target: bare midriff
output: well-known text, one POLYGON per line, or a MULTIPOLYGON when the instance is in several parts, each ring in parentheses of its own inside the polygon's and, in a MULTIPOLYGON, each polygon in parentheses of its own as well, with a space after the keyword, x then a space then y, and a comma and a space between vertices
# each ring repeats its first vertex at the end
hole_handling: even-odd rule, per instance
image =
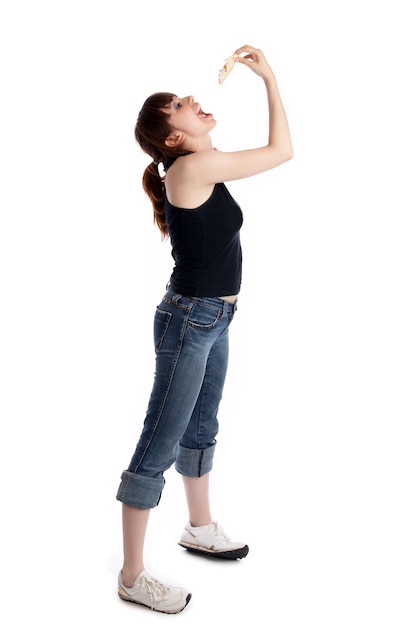
POLYGON ((234 303, 236 300, 237 299, 237 295, 231 295, 229 296, 221 296, 220 298, 227 301, 227 302, 234 303))

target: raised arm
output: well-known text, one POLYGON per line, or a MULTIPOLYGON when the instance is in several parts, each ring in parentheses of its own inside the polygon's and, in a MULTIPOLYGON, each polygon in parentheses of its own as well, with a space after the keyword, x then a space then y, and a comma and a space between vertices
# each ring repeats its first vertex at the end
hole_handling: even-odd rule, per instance
POLYGON ((250 69, 263 79, 266 88, 269 114, 269 131, 267 144, 257 148, 233 152, 209 151, 196 153, 188 162, 193 171, 194 180, 198 179, 203 185, 245 178, 274 168, 287 161, 293 157, 293 150, 287 118, 281 98, 274 73, 261 50, 248 46, 244 46, 235 51, 239 55, 237 61, 250 69))

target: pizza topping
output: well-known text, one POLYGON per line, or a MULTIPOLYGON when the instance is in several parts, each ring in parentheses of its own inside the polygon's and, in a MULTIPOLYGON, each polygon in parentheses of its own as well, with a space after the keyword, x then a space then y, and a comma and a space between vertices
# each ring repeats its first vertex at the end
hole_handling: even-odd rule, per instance
POLYGON ((219 73, 219 83, 222 84, 225 79, 229 74, 233 68, 235 64, 238 55, 236 54, 232 54, 231 56, 226 59, 224 64, 219 73))

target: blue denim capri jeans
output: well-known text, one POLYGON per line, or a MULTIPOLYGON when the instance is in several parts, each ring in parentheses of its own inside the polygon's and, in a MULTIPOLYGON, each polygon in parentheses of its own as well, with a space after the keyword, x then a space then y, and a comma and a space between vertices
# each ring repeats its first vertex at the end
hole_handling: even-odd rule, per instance
POLYGON ((154 320, 154 339, 156 359, 155 377, 142 432, 129 466, 122 474, 116 498, 127 505, 143 509, 153 508, 158 505, 165 482, 164 472, 175 463, 176 470, 186 477, 200 477, 212 469, 218 424, 217 414, 225 380, 228 362, 228 330, 236 309, 236 304, 217 298, 188 297, 177 294, 169 289, 156 309, 154 320))

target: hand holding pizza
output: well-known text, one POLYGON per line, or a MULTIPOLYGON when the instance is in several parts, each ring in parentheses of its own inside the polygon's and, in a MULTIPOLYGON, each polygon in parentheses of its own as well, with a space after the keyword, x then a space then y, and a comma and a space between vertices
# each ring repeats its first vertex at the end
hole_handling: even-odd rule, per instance
POLYGON ((225 62, 219 73, 219 83, 222 84, 227 76, 228 76, 237 62, 238 62, 247 66, 264 80, 273 76, 272 70, 261 50, 248 45, 245 45, 235 51, 225 62))

